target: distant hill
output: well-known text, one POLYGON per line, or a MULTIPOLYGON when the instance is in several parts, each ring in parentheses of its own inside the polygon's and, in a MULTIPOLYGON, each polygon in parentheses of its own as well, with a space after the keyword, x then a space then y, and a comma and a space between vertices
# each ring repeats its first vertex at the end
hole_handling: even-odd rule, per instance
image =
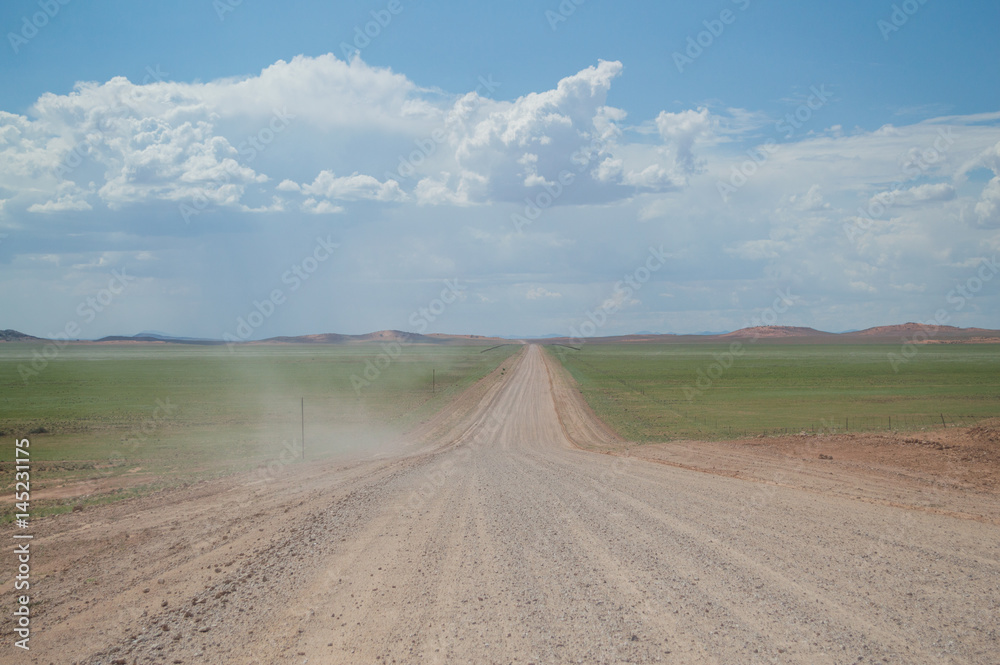
POLYGON ((0 342, 9 342, 32 341, 37 340, 42 341, 40 338, 25 334, 15 330, 9 329, 4 330, 0 330, 0 342))
POLYGON ((331 333, 296 336, 284 336, 269 338, 256 343, 335 344, 375 342, 409 344, 485 343, 501 343, 507 341, 502 339, 472 335, 462 335, 434 334, 426 335, 395 330, 383 330, 370 333, 357 335, 350 335, 331 333))
POLYGON ((215 345, 224 344, 225 342, 218 340, 181 337, 173 337, 157 333, 141 333, 133 336, 106 336, 93 341, 93 343, 151 343, 164 344, 168 343, 198 345, 215 345))
POLYGON ((1000 336, 1000 331, 977 328, 960 328, 952 326, 938 326, 932 327, 917 323, 910 322, 905 324, 875 327, 851 333, 843 334, 861 337, 908 337, 922 332, 934 339, 965 339, 1000 336))
POLYGON ((166 342, 189 343, 215 343, 220 340, 182 336, 175 336, 156 331, 143 331, 133 336, 134 339, 143 338, 154 338, 166 342))
POLYGON ((826 337, 835 336, 835 333, 830 333, 816 330, 809 327, 775 326, 758 326, 756 327, 745 328, 717 336, 721 338, 776 338, 799 337, 826 337))
POLYGON ((885 343, 898 343, 902 340, 914 341, 962 343, 967 342, 1000 343, 1000 331, 977 328, 959 328, 948 326, 931 327, 915 323, 908 323, 899 325, 875 327, 860 331, 837 333, 821 331, 808 327, 780 326, 763 326, 746 328, 723 334, 698 334, 678 335, 668 334, 646 335, 642 334, 589 338, 584 339, 567 337, 533 340, 542 343, 576 346, 583 342, 591 344, 632 343, 695 343, 728 342, 734 340, 786 341, 790 343, 847 343, 863 341, 885 343))

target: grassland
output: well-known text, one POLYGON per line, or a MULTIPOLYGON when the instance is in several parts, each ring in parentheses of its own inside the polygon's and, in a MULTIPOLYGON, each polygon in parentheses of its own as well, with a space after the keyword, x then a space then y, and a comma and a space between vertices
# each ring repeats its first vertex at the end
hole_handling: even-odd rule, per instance
POLYGON ((766 342, 745 343, 736 355, 727 344, 679 344, 585 345, 578 352, 561 347, 548 347, 579 383, 582 393, 597 415, 630 441, 647 442, 688 438, 719 439, 758 434, 807 431, 866 431, 890 428, 915 430, 948 425, 973 424, 982 419, 1000 416, 1000 345, 924 345, 895 372, 887 354, 900 351, 899 345, 808 345, 766 342))
MULTIPOLYGON (((25 383, 17 367, 29 365, 38 346, 8 342, 0 345, 0 440, 10 443, 1 459, 0 492, 12 489, 13 439, 31 434, 32 489, 36 496, 59 496, 58 487, 92 481, 94 489, 83 502, 98 502, 292 458, 291 451, 301 451, 301 401, 304 397, 306 460, 313 460, 332 455, 369 454, 433 413, 454 395, 487 374, 519 349, 512 345, 484 352, 482 346, 404 345, 388 352, 382 344, 335 346, 305 345, 245 346, 232 353, 225 347, 170 345, 69 345, 25 383)), ((81 501, 78 496, 35 503, 44 512, 67 510, 81 501)))

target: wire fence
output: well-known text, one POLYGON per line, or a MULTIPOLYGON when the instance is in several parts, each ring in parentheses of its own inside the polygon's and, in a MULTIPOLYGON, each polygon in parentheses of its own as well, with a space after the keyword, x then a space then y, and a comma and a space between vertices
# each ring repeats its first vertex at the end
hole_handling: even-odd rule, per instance
POLYGON ((742 419, 736 423, 728 423, 723 419, 689 417, 687 423, 679 423, 678 430, 687 434, 699 433, 732 436, 765 436, 807 434, 833 434, 899 431, 903 432, 958 427, 977 427, 988 423, 995 425, 999 418, 987 416, 940 414, 910 414, 875 416, 846 416, 825 418, 817 422, 775 425, 773 419, 767 421, 763 420, 742 419))

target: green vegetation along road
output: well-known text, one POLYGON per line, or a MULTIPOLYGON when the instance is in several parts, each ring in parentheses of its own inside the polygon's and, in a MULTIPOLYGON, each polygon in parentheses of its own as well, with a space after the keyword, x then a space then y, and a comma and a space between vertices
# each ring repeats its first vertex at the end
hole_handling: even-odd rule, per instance
POLYGON ((644 442, 689 438, 719 439, 765 433, 812 431, 866 431, 884 429, 916 429, 947 425, 972 425, 981 419, 1000 416, 1000 345, 976 344, 925 344, 895 371, 888 354, 899 350, 891 345, 814 345, 743 342, 738 347, 728 344, 586 344, 578 351, 558 346, 547 347, 572 374, 595 413, 628 440, 644 442))

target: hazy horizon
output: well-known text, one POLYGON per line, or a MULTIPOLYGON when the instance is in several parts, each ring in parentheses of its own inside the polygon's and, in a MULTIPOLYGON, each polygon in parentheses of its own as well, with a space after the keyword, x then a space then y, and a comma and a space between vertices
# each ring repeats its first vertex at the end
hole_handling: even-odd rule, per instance
MULTIPOLYGON (((350 337, 358 337, 386 332, 396 332, 405 334, 438 335, 458 337, 478 337, 511 340, 540 340, 560 338, 575 338, 583 341, 605 337, 658 335, 695 336, 707 336, 724 335, 745 329, 757 327, 794 328, 799 326, 768 325, 762 322, 757 326, 749 326, 728 330, 682 332, 668 331, 652 331, 646 330, 604 335, 600 334, 589 335, 578 328, 567 333, 553 333, 510 335, 502 335, 471 333, 451 331, 440 331, 421 333, 405 329, 382 328, 362 332, 348 333, 337 331, 306 332, 292 335, 278 334, 265 337, 249 337, 245 339, 228 339, 228 341, 249 342, 259 342, 277 338, 329 335, 342 335, 350 337)), ((211 342, 226 342, 227 338, 220 337, 215 338, 153 330, 144 330, 134 333, 113 333, 92 338, 70 337, 68 341, 97 341, 109 337, 137 338, 146 336, 180 340, 193 340, 211 342)), ((948 328, 947 324, 939 326, 933 324, 929 325, 913 321, 909 322, 872 326, 868 328, 895 327, 913 324, 921 325, 931 335, 937 328, 948 328)), ((863 331, 867 329, 852 328, 854 329, 831 330, 813 329, 817 332, 840 335, 863 331)), ((44 339, 52 339, 16 328, 6 329, 44 339)), ((967 326, 960 329, 983 329, 977 326, 967 326)), ((57 339, 66 339, 63 335, 57 339)))

